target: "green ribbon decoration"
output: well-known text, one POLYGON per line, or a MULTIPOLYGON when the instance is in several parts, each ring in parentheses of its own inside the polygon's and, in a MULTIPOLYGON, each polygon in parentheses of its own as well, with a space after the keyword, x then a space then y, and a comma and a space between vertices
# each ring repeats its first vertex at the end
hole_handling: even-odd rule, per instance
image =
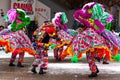
POLYGON ((100 20, 103 25, 106 25, 107 23, 107 18, 109 18, 109 13, 103 11, 102 6, 99 4, 97 4, 93 6, 93 10, 92 17, 94 19, 100 20))
POLYGON ((96 25, 94 25, 94 27, 96 30, 100 30, 100 28, 96 25))
POLYGON ((3 18, 7 21, 9 20, 8 17, 8 15, 6 13, 3 18))
POLYGON ((105 25, 107 24, 107 18, 109 17, 109 13, 106 12, 105 11, 101 17, 100 21, 105 25))
POLYGON ((92 9, 88 9, 88 13, 92 13, 94 11, 92 9))
POLYGON ((19 15, 18 19, 24 21, 25 19, 25 15, 26 17, 25 11, 24 11, 20 9, 16 9, 16 11, 20 16, 19 15))
POLYGON ((111 21, 110 23, 109 23, 105 25, 105 29, 109 30, 110 31, 111 31, 112 23, 111 21))
POLYGON ((19 30, 25 27, 30 24, 31 21, 29 16, 26 16, 25 12, 23 10, 17 9, 17 13, 20 15, 17 19, 22 21, 22 23, 17 23, 16 20, 11 24, 11 31, 13 31, 14 32, 19 30))
POLYGON ((62 13, 62 17, 61 15, 62 23, 62 24, 66 24, 68 21, 66 14, 63 12, 62 13))
POLYGON ((100 18, 103 14, 102 6, 99 4, 97 4, 93 6, 93 11, 92 18, 99 20, 100 18))
POLYGON ((31 21, 29 16, 25 16, 25 25, 29 25, 31 21))

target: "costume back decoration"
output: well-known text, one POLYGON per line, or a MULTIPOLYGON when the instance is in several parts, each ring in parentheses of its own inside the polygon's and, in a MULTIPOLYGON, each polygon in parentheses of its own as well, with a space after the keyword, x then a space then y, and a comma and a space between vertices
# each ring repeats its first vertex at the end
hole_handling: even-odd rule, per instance
POLYGON ((57 59, 61 60, 61 54, 63 50, 63 47, 66 45, 70 44, 70 42, 75 35, 77 35, 77 31, 76 31, 72 29, 68 29, 67 22, 68 24, 68 20, 66 14, 63 12, 58 12, 54 15, 56 16, 52 19, 52 22, 56 27, 58 30, 56 30, 56 33, 57 37, 55 41, 56 41, 54 47, 52 47, 54 50, 54 57, 57 59))
POLYGON ((110 24, 113 19, 112 15, 106 12, 105 13, 105 9, 103 5, 95 2, 91 2, 84 5, 83 8, 76 11, 75 10, 74 16, 75 20, 83 24, 87 27, 82 33, 78 33, 72 40, 66 50, 65 49, 61 55, 61 58, 65 58, 68 55, 72 56, 72 61, 74 62, 78 62, 78 60, 82 58, 82 54, 86 54, 86 58, 89 64, 90 69, 91 71, 91 75, 90 73, 89 77, 96 77, 99 71, 96 64, 95 63, 95 59, 97 58, 101 59, 104 58, 106 60, 113 60, 112 58, 119 60, 118 58, 119 56, 118 54, 120 38, 119 37, 115 35, 111 32, 105 29, 105 25, 110 24))
POLYGON ((29 38, 27 36, 21 29, 27 26, 30 22, 30 17, 26 15, 24 11, 20 9, 10 9, 7 13, 5 18, 7 22, 8 20, 10 24, 7 29, 2 30, 0 33, 1 37, 0 35, 0 45, 5 46, 6 48, 6 52, 13 52, 17 49, 19 52, 23 52, 27 51, 29 54, 34 56, 34 49, 29 38))
POLYGON ((92 3, 85 4, 82 9, 75 11, 74 16, 75 19, 81 23, 86 25, 86 27, 93 29, 94 29, 95 32, 99 34, 103 37, 109 42, 113 45, 117 47, 117 48, 114 48, 115 56, 118 52, 118 49, 120 47, 119 43, 120 45, 120 38, 116 35, 114 34, 110 31, 105 29, 105 26, 109 24, 111 24, 111 23, 113 19, 112 15, 107 12, 105 12, 105 9, 103 5, 95 2, 90 2, 92 3))
POLYGON ((81 23, 86 25, 88 28, 92 28, 93 29, 98 33, 102 33, 104 31, 105 27, 105 25, 109 24, 113 19, 112 15, 106 12, 105 13, 105 9, 103 5, 101 4, 99 4, 95 2, 90 2, 92 3, 89 3, 83 6, 83 8, 79 10, 75 11, 74 16, 75 19, 81 23))
POLYGON ((25 14, 25 13, 26 12, 21 9, 10 9, 7 13, 7 18, 6 16, 7 22, 8 20, 11 24, 11 31, 13 31, 14 32, 19 30, 25 27, 29 24, 30 24, 30 17, 25 14))
POLYGON ((67 31, 68 28, 66 22, 67 24, 68 20, 65 13, 63 12, 59 12, 57 13, 56 13, 54 18, 52 20, 53 24, 58 27, 64 30, 65 31, 67 31))
POLYGON ((52 23, 57 27, 61 29, 59 30, 63 30, 69 34, 73 36, 74 36, 78 33, 76 31, 72 29, 68 29, 67 22, 68 24, 68 20, 66 14, 63 12, 58 12, 54 15, 56 16, 52 19, 52 23))

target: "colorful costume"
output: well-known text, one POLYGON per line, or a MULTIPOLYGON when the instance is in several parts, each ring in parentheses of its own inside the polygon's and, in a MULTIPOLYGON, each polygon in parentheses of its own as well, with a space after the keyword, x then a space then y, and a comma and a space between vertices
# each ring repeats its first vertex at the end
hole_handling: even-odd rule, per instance
POLYGON ((33 44, 35 48, 36 52, 34 61, 32 67, 31 71, 34 73, 38 73, 36 71, 36 66, 37 68, 40 63, 40 69, 39 74, 44 74, 43 70, 46 70, 48 67, 48 50, 50 38, 50 36, 53 36, 53 32, 55 32, 55 30, 53 24, 49 23, 43 23, 43 25, 38 28, 38 29, 34 31, 33 38, 33 42, 34 40, 33 44))
POLYGON ((73 38, 76 34, 77 36, 77 31, 76 31, 72 29, 68 29, 67 23, 68 21, 66 14, 63 12, 60 12, 56 13, 54 18, 52 19, 52 23, 55 25, 58 30, 56 30, 56 34, 59 39, 59 42, 56 37, 55 41, 57 42, 53 42, 57 47, 54 48, 54 57, 59 60, 63 59, 63 57, 61 57, 61 53, 62 53, 64 49, 62 48, 67 45, 67 47, 69 43, 70 45, 70 42, 73 38), (57 43, 58 42, 60 43, 57 43))
MULTIPOLYGON (((96 77, 99 71, 96 65, 95 64, 95 60, 94 62, 95 57, 99 57, 100 59, 104 57, 105 59, 112 60, 111 56, 116 56, 119 49, 119 38, 116 36, 112 36, 114 35, 109 31, 105 30, 104 27, 105 25, 110 23, 113 20, 112 15, 104 11, 105 10, 103 6, 104 5, 99 4, 95 2, 90 3, 86 4, 85 4, 81 10, 79 10, 75 11, 74 16, 75 19, 86 26, 87 28, 86 30, 81 33, 79 33, 72 38, 72 40, 66 50, 65 49, 61 55, 61 58, 63 58, 67 56, 68 55, 72 56, 72 60, 73 62, 77 62, 82 56, 82 54, 86 54, 87 61, 88 61, 91 72, 92 73, 88 76, 91 77, 96 77), (109 39, 112 37, 111 36, 115 38, 113 39, 109 39), (113 52, 114 54, 111 53, 113 52), (107 34, 108 32, 109 34, 107 34), (111 35, 109 35, 110 33, 111 35)), ((58 20, 54 20, 54 23, 59 25, 59 24, 61 25, 59 18, 58 20)), ((65 29, 64 31, 68 32, 67 33, 69 32, 65 29)), ((61 27, 64 28, 64 26, 61 27)))
POLYGON ((10 9, 7 13, 7 15, 5 16, 8 22, 9 21, 11 23, 8 27, 8 29, 5 29, 0 32, 0 43, 1 41, 0 45, 5 46, 6 46, 6 52, 12 52, 12 59, 10 60, 10 64, 8 65, 13 66, 15 65, 13 63, 16 57, 16 55, 20 53, 22 56, 18 62, 18 66, 21 67, 22 67, 21 63, 23 60, 24 56, 24 52, 27 51, 29 54, 34 56, 35 52, 34 54, 34 49, 32 45, 30 40, 26 35, 21 29, 28 25, 30 22, 30 18, 27 16, 26 15, 24 11, 20 9, 10 9))

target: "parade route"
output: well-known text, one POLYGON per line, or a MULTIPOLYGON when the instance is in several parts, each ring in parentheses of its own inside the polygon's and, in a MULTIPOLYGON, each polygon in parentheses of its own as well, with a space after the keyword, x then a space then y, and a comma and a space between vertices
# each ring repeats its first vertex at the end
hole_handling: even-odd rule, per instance
MULTIPOLYGON (((56 61, 53 57, 51 53, 49 56, 49 61, 48 70, 46 70, 47 73, 43 75, 35 74, 34 74, 30 71, 31 69, 31 65, 33 61, 33 57, 28 55, 28 54, 25 55, 25 59, 23 63, 23 65, 26 67, 20 68, 16 66, 14 67, 9 67, 8 64, 9 64, 10 56, 12 54, 2 54, 5 52, 1 52, 1 55, 0 56, 4 56, 4 58, 1 58, 0 61, 1 65, 0 63, 0 80, 119 80, 120 78, 120 62, 109 62, 109 64, 102 64, 102 62, 100 63, 96 62, 96 63, 98 67, 100 72, 99 72, 97 77, 95 78, 89 78, 88 76, 90 73, 90 71, 87 63, 85 59, 85 57, 82 61, 81 59, 78 63, 73 63, 71 62, 69 57, 68 56, 65 60, 61 61, 56 61), (7 55, 6 57, 5 59, 5 55, 7 55)), ((16 65, 17 63, 17 58, 15 63, 16 65)), ((39 68, 37 68, 37 73, 39 70, 39 68)))

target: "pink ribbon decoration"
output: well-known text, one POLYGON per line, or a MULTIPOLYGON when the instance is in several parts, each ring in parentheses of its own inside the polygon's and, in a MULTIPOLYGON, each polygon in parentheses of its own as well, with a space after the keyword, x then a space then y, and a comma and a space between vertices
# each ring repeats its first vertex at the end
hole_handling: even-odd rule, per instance
POLYGON ((11 23, 15 21, 17 14, 16 15, 16 10, 14 9, 10 9, 7 13, 9 20, 11 23))

